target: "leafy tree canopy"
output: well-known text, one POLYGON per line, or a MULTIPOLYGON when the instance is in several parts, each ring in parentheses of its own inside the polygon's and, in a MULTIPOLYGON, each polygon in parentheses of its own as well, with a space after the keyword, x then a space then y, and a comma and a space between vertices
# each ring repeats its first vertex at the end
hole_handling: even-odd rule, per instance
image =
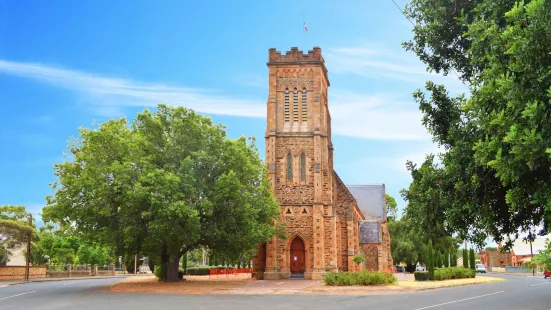
POLYGON ((23 206, 2 205, 0 208, 0 265, 5 265, 9 262, 10 250, 21 245, 28 240, 29 236, 32 237, 35 232, 34 225, 30 225, 28 222, 28 214, 23 206))
POLYGON ((138 253, 159 257, 159 268, 164 268, 160 276, 176 282, 178 275, 178 262, 184 253, 203 246, 228 257, 238 258, 241 253, 254 249, 259 242, 265 241, 275 233, 274 222, 280 210, 272 194, 266 172, 253 139, 240 138, 235 140, 226 139, 224 128, 188 109, 160 105, 155 113, 146 110, 138 114, 130 127, 126 119, 107 121, 94 130, 82 128, 78 139, 68 146, 73 158, 54 167, 59 181, 54 184, 55 194, 48 198, 48 205, 44 210, 44 218, 66 225, 71 224, 75 230, 90 239, 114 246, 117 252, 131 255, 138 253))
MULTIPOLYGON (((551 2, 542 0, 519 2, 504 0, 453 1, 449 0, 413 0, 405 12, 416 23, 413 40, 404 44, 405 48, 415 52, 426 65, 428 70, 447 72, 454 70, 469 87, 471 96, 450 97, 444 86, 427 82, 425 92, 418 91, 413 95, 424 115, 423 122, 433 137, 447 151, 440 156, 441 166, 427 170, 419 169, 423 177, 415 178, 409 190, 409 198, 425 204, 420 197, 414 197, 417 188, 433 188, 427 199, 440 201, 437 214, 445 230, 458 232, 461 238, 469 238, 481 247, 487 234, 499 243, 509 234, 508 247, 520 231, 528 232, 532 239, 534 227, 543 227, 538 233, 543 235, 549 232, 551 204, 551 47, 551 2)), ((433 165, 431 157, 426 167, 433 165)), ((421 209, 429 209, 430 205, 423 205, 421 209)))

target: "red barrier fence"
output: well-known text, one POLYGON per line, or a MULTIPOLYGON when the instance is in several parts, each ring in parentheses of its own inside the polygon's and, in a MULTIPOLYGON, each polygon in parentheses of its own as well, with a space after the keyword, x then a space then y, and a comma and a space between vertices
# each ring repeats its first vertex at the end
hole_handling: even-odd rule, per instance
POLYGON ((218 277, 216 278, 224 277, 228 278, 233 276, 234 277, 240 276, 242 277, 246 276, 248 277, 252 277, 252 268, 231 268, 223 269, 213 268, 209 270, 209 277, 218 277))

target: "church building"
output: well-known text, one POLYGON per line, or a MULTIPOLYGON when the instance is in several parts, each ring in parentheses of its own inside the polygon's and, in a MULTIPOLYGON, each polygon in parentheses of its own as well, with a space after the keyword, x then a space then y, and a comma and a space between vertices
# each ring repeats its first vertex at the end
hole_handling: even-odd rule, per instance
POLYGON ((390 238, 386 222, 385 185, 345 185, 334 170, 333 162, 334 154, 331 131, 331 119, 328 98, 329 81, 326 66, 319 47, 315 47, 306 54, 294 47, 283 55, 273 48, 269 50, 269 91, 267 103, 266 162, 273 192, 282 208, 278 222, 284 226, 287 238, 274 237, 267 243, 260 245, 253 259, 254 274, 257 279, 282 279, 291 278, 320 279, 327 272, 371 270, 391 271, 390 238), (365 257, 361 264, 352 261, 355 256, 365 257))

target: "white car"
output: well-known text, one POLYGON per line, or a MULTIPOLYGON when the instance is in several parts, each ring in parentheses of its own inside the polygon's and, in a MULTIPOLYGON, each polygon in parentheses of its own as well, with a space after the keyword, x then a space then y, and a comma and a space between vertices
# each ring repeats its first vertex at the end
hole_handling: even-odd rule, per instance
POLYGON ((426 267, 421 265, 416 265, 416 271, 426 271, 426 267))
POLYGON ((486 268, 484 264, 476 264, 475 267, 476 272, 479 273, 486 273, 486 268))

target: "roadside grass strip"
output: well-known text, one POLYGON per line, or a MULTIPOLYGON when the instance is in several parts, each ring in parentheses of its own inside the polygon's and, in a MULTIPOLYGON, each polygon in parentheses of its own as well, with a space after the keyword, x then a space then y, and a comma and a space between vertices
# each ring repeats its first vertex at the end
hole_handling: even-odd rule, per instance
POLYGON ((438 281, 399 281, 396 285, 403 287, 421 289, 433 289, 447 287, 459 286, 475 284, 492 283, 507 281, 502 278, 486 277, 482 276, 478 276, 474 278, 457 279, 438 281))

